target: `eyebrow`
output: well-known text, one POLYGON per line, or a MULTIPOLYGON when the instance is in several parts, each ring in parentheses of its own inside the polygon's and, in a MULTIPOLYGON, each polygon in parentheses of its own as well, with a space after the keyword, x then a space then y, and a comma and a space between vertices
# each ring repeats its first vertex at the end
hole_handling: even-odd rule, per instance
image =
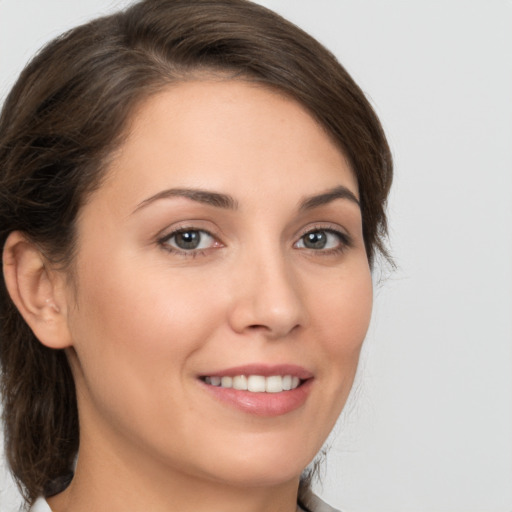
POLYGON ((360 202, 351 190, 344 186, 340 185, 323 193, 305 198, 299 203, 299 211, 303 212, 309 210, 328 204, 338 199, 345 199, 356 204, 360 209, 360 202))
POLYGON ((167 198, 178 197, 183 197, 204 204, 219 208, 234 210, 238 209, 238 202, 231 196, 226 194, 198 189, 182 188, 172 188, 160 192, 146 199, 137 205, 134 211, 134 213, 140 209, 158 200, 167 198))
MULTIPOLYGON (((134 213, 158 200, 176 197, 181 197, 189 199, 193 201, 219 208, 233 210, 238 209, 238 202, 231 196, 227 194, 199 189, 183 188, 172 188, 160 192, 144 200, 135 207, 134 213)), ((352 191, 344 186, 340 185, 323 193, 302 199, 299 204, 299 211, 303 212, 309 210, 328 204, 338 199, 345 199, 354 203, 360 207, 360 202, 352 191)))

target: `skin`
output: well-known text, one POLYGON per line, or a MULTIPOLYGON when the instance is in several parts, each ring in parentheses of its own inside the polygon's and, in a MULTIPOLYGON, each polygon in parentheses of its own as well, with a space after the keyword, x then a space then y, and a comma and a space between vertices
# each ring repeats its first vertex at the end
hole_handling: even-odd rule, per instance
MULTIPOLYGON (((127 139, 113 159, 105 181, 89 199, 78 217, 78 251, 73 266, 73 279, 41 265, 37 285, 17 285, 18 296, 26 295, 25 304, 37 298, 39 308, 24 314, 42 342, 54 348, 66 348, 76 382, 80 417, 81 443, 75 479, 66 491, 48 501, 55 512, 163 510, 184 512, 295 511, 299 475, 321 447, 339 415, 350 391, 371 313, 372 283, 362 236, 361 212, 356 201, 341 196, 300 210, 303 200, 343 186, 358 198, 357 182, 342 152, 300 104, 269 89, 242 81, 203 80, 174 85, 145 102, 134 115, 127 139), (262 418, 216 400, 197 377, 218 370, 251 363, 301 365, 314 375, 305 404, 286 414, 262 418), (148 200, 168 189, 205 190, 232 196, 237 208, 224 208, 177 195, 148 200), (205 230, 202 249, 173 252, 173 229, 205 230), (305 232, 328 236, 326 248, 305 247, 305 232), (35 319, 38 313, 47 319, 39 325, 35 319)), ((7 245, 6 274, 30 281, 29 260, 37 267, 35 249, 14 234, 7 245)))

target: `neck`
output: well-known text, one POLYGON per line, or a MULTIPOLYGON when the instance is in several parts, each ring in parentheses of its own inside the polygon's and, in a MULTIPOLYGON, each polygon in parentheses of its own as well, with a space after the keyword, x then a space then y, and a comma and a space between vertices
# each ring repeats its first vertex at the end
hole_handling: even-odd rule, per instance
POLYGON ((87 435, 81 438, 80 453, 73 481, 65 491, 48 500, 53 512, 88 512, 92 510, 100 512, 127 512, 145 510, 156 512, 253 512, 296 512, 299 477, 272 485, 258 483, 232 484, 188 473, 186 470, 177 471, 166 464, 140 454, 130 453, 121 446, 110 443, 97 442, 102 437, 96 437, 96 442, 89 442, 87 435))

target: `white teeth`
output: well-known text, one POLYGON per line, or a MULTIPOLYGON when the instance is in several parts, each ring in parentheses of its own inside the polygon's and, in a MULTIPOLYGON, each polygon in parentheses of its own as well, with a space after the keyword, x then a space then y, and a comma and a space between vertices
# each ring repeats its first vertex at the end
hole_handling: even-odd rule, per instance
POLYGON ((215 386, 220 386, 221 384, 221 377, 217 377, 215 376, 210 378, 210 383, 215 386))
POLYGON ((232 377, 226 376, 225 376, 221 378, 221 387, 227 388, 231 388, 232 386, 232 381, 233 381, 232 377))
POLYGON ((292 389, 292 376, 288 375, 285 375, 282 380, 282 384, 283 390, 288 390, 292 389))
POLYGON ((232 387, 235 389, 240 390, 247 390, 248 388, 248 380, 246 376, 242 375, 240 376, 235 376, 233 379, 233 383, 232 387))
POLYGON ((283 378, 280 376, 271 376, 266 379, 265 387, 265 391, 269 393, 274 393, 283 391, 283 378))
POLYGON ((266 381, 265 377, 256 375, 252 375, 248 377, 248 391, 255 392, 265 392, 266 388, 266 381))
POLYGON ((264 392, 271 393, 277 393, 294 389, 298 387, 300 383, 299 377, 289 375, 279 376, 280 375, 266 377, 257 375, 251 375, 249 376, 241 375, 233 377, 228 376, 218 377, 220 376, 205 377, 204 381, 208 384, 215 386, 226 388, 232 388, 238 390, 245 390, 258 393, 264 392))

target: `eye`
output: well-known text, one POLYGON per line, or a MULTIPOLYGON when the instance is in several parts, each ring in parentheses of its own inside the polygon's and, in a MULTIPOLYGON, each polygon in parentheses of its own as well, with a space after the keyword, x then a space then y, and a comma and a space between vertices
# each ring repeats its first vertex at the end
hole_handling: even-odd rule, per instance
POLYGON ((168 249, 180 251, 191 251, 204 250, 215 246, 216 242, 215 238, 211 234, 206 231, 197 229, 182 229, 172 233, 164 238, 159 242, 168 247, 168 249))
POLYGON ((295 244, 295 248, 302 248, 320 251, 331 251, 342 250, 349 245, 349 240, 348 236, 341 232, 331 229, 315 229, 304 234, 295 244))

